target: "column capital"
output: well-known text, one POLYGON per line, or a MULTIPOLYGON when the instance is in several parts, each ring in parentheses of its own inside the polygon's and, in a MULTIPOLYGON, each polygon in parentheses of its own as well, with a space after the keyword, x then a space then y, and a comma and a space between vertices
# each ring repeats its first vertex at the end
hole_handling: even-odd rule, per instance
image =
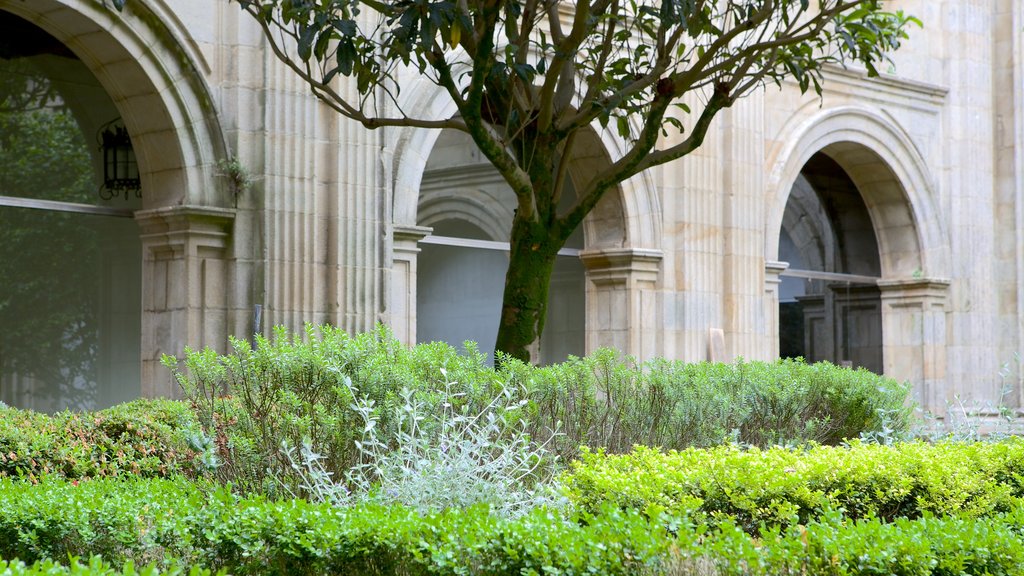
POLYGON ((912 278, 909 279, 879 280, 878 285, 883 300, 896 305, 903 303, 907 304, 929 300, 944 304, 949 292, 951 281, 947 279, 937 278, 912 278))
POLYGON ((644 282, 654 283, 657 279, 664 256, 662 251, 654 249, 630 248, 608 248, 608 249, 581 250, 580 258, 588 272, 588 278, 596 284, 624 283, 631 278, 644 282))
POLYGON ((393 237, 395 242, 417 242, 421 240, 432 233, 433 228, 425 226, 418 226, 398 224, 394 224, 392 228, 393 237))
POLYGON ((781 283, 781 274, 787 270, 790 266, 789 262, 767 260, 765 263, 765 279, 766 285, 777 285, 781 283))
POLYGON ((140 236, 143 244, 184 245, 188 239, 196 242, 197 244, 214 248, 225 248, 236 214, 236 210, 202 206, 172 206, 134 212, 134 217, 140 228, 140 236))

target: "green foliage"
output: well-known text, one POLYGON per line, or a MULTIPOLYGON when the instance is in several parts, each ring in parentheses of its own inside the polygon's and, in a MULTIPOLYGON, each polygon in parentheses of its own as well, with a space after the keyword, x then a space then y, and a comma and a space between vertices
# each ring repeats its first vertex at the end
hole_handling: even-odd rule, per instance
POLYGON ((98 479, 74 484, 49 478, 36 485, 0 478, 0 558, 43 563, 48 575, 69 573, 44 560, 102 555, 98 573, 130 573, 109 570, 126 563, 182 574, 181 566, 197 566, 239 574, 353 574, 386 575, 505 574, 838 575, 1020 574, 1024 563, 1024 508, 978 518, 930 516, 884 522, 877 518, 853 520, 833 511, 803 524, 767 530, 755 538, 727 519, 713 526, 663 513, 653 516, 607 506, 579 516, 540 509, 513 520, 497 518, 481 507, 422 516, 402 506, 341 508, 297 500, 272 501, 259 497, 241 498, 224 489, 211 490, 182 481, 98 479))
MULTIPOLYGON (((0 560, 0 574, 7 576, 160 576, 208 576, 212 573, 208 570, 198 567, 187 568, 177 563, 173 562, 161 570, 154 564, 136 568, 133 563, 129 562, 119 569, 114 567, 107 563, 99 556, 93 556, 86 562, 82 563, 78 557, 72 557, 66 566, 50 560, 42 561, 29 565, 17 560, 9 562, 0 560)), ((217 574, 227 574, 222 571, 217 574)))
POLYGON ((177 474, 195 475, 202 468, 197 468, 196 454, 187 443, 185 431, 199 428, 187 404, 169 400, 138 400, 101 411, 89 413, 67 412, 50 415, 16 409, 0 404, 0 477, 22 477, 33 480, 45 474, 58 475, 71 479, 110 476, 162 477, 177 474))
POLYGON ((237 204, 238 197, 249 190, 254 185, 254 178, 248 169, 237 158, 231 157, 217 161, 218 176, 224 177, 228 183, 228 187, 237 204))
POLYGON ((369 402, 359 402, 356 407, 365 422, 363 438, 355 444, 361 453, 361 462, 345 474, 346 483, 335 483, 320 464, 321 457, 304 444, 298 459, 289 447, 287 451, 294 468, 303 478, 302 486, 317 500, 326 500, 338 505, 357 502, 395 503, 410 507, 423 514, 454 508, 462 509, 483 505, 501 517, 518 517, 540 506, 552 507, 559 500, 551 481, 556 458, 543 446, 534 446, 524 431, 525 423, 517 413, 529 403, 520 397, 521 391, 505 388, 480 412, 455 411, 451 401, 458 399, 449 381, 444 390, 443 401, 437 413, 427 412, 409 389, 401 391, 402 405, 396 408, 397 434, 395 448, 381 440, 377 433, 379 419, 369 402))
POLYGON ((322 470, 338 479, 366 460, 356 442, 362 441, 371 419, 376 442, 391 449, 398 449, 404 411, 412 404, 425 416, 420 433, 423 442, 436 441, 443 414, 485 414, 496 397, 511 392, 527 402, 502 415, 537 443, 546 445, 563 461, 574 459, 581 445, 625 453, 636 443, 673 449, 717 445, 730 440, 753 445, 818 443, 833 444, 884 428, 897 436, 909 429, 908 387, 862 370, 854 371, 825 363, 810 365, 790 360, 772 363, 702 364, 656 361, 638 366, 608 350, 553 366, 538 368, 506 358, 498 369, 487 367, 479 353, 461 355, 445 344, 435 343, 406 348, 383 329, 353 337, 326 325, 294 336, 279 328, 270 340, 259 336, 254 345, 234 339, 232 353, 221 357, 212 351, 187 351, 183 371, 174 358, 165 358, 196 411, 220 463, 218 477, 244 489, 271 492, 279 485, 301 491, 293 466, 280 447, 310 445, 322 470))
POLYGON ((243 340, 232 339, 233 353, 222 357, 210 350, 186 352, 185 371, 178 371, 176 359, 165 357, 164 362, 171 368, 203 424, 205 434, 213 440, 222 464, 217 471, 219 479, 233 482, 245 490, 271 491, 281 484, 296 490, 291 463, 281 449, 282 445, 299 446, 309 442, 320 457, 319 465, 339 477, 360 463, 362 455, 356 443, 362 439, 366 423, 359 405, 371 405, 378 439, 394 448, 397 442, 402 389, 413 390, 426 413, 437 413, 446 381, 442 371, 446 368, 462 382, 449 398, 457 411, 475 401, 480 409, 485 394, 489 394, 493 373, 478 356, 461 356, 446 345, 427 345, 410 352, 384 329, 353 337, 329 326, 309 327, 304 335, 290 335, 279 327, 271 340, 258 336, 254 346, 243 340))
MULTIPOLYGON (((43 213, 27 215, 25 210, 6 208, 0 211, 0 228, 4 250, 0 263, 0 326, 0 372, 34 376, 44 381, 74 382, 76 378, 93 379, 98 337, 95 327, 96 295, 72 279, 89 277, 89 272, 96 267, 100 240, 90 223, 67 213, 43 213)), ((14 100, 19 93, 7 93, 9 80, 27 81, 18 68, 26 64, 0 59, 0 164, 0 195, 36 197, 44 190, 46 200, 87 203, 96 190, 89 149, 74 116, 67 110, 44 107, 45 101, 19 102, 14 100)), ((45 88, 39 98, 47 98, 50 92, 48 79, 34 75, 28 83, 45 88)))
MULTIPOLYGON (((393 2, 370 0, 335 0, 315 3, 274 0, 237 0, 241 7, 262 24, 280 47, 286 37, 296 53, 278 56, 295 64, 306 81, 319 90, 337 75, 352 77, 360 94, 368 96, 381 85, 398 90, 400 64, 411 66, 451 91, 458 89, 453 70, 459 63, 474 71, 465 94, 451 94, 461 113, 487 118, 474 105, 473 92, 478 90, 515 129, 533 117, 525 112, 545 113, 543 94, 576 74, 582 101, 576 104, 582 117, 608 124, 609 118, 652 117, 659 123, 672 124, 657 113, 660 98, 675 98, 708 85, 742 94, 751 84, 793 78, 804 91, 812 86, 820 92, 821 68, 826 63, 857 62, 877 76, 876 64, 906 38, 903 28, 914 19, 899 13, 885 12, 879 0, 820 0, 813 9, 807 0, 698 3, 691 0, 664 2, 658 7, 635 2, 611 3, 596 1, 574 3, 567 9, 582 16, 574 20, 571 33, 562 33, 562 22, 534 7, 516 2, 393 2), (542 85, 522 102, 508 102, 508 96, 542 85), (508 94, 493 94, 503 88, 508 94)), ((357 116, 360 105, 328 92, 320 97, 344 101, 340 113, 357 116)), ((627 121, 621 136, 631 135, 627 121)), ((559 15, 558 1, 549 8, 559 15)))
POLYGON ((603 349, 584 359, 572 359, 561 365, 536 369, 520 364, 506 363, 502 370, 515 380, 528 382, 536 408, 531 433, 537 438, 560 422, 565 435, 559 451, 567 461, 575 457, 575 448, 584 445, 614 453, 628 452, 635 443, 671 449, 714 446, 730 440, 746 445, 801 444, 808 442, 834 444, 887 428, 892 436, 903 437, 909 432, 912 410, 907 401, 908 386, 863 370, 851 370, 823 362, 811 365, 788 359, 775 362, 699 363, 694 364, 656 360, 637 366, 619 360, 614 352, 603 349))
POLYGON ((832 511, 842 511, 847 518, 914 519, 930 515, 982 517, 1019 508, 1024 496, 1024 440, 1015 439, 997 443, 908 443, 885 446, 856 442, 844 447, 780 448, 742 450, 732 445, 705 450, 695 449, 666 453, 638 446, 630 455, 610 456, 586 451, 560 479, 572 501, 585 510, 597 510, 608 503, 648 511, 652 516, 664 510, 678 516, 711 522, 730 521, 755 534, 765 527, 803 525, 832 511))

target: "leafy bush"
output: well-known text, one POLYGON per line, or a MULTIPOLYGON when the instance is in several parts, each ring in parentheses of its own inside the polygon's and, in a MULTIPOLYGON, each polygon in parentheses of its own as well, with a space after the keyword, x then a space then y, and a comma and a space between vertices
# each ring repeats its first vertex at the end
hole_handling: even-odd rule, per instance
MULTIPOLYGON (((298 482, 288 459, 281 451, 282 441, 293 447, 310 442, 324 471, 338 478, 363 461, 358 445, 365 423, 356 406, 372 404, 378 441, 397 450, 403 389, 429 414, 439 414, 446 403, 457 413, 483 413, 492 399, 506 390, 524 390, 528 403, 517 413, 532 440, 549 446, 564 462, 576 457, 580 444, 622 453, 639 444, 675 449, 715 445, 730 440, 752 445, 819 443, 836 444, 846 439, 884 431, 893 438, 906 434, 910 417, 906 386, 861 370, 849 370, 825 363, 810 365, 795 361, 685 364, 658 360, 638 366, 608 350, 541 369, 506 358, 493 370, 479 353, 459 354, 448 345, 435 343, 406 348, 383 329, 352 337, 330 326, 308 327, 304 335, 292 335, 279 328, 270 340, 258 336, 254 344, 234 339, 232 353, 221 357, 212 351, 187 351, 183 370, 174 358, 165 358, 195 409, 220 457, 219 477, 247 489, 271 492, 281 483, 295 490, 298 482)), ((438 421, 424 421, 426 435, 437 434, 438 421)))
POLYGON ((403 507, 365 506, 342 508, 296 500, 271 501, 261 497, 240 498, 223 488, 211 490, 182 481, 98 479, 74 484, 49 478, 36 485, 0 478, 0 557, 34 562, 99 551, 108 567, 130 562, 158 567, 199 566, 241 574, 483 574, 608 574, 835 575, 1020 574, 1024 561, 1024 509, 978 518, 924 516, 887 523, 875 518, 853 521, 833 511, 805 524, 767 530, 755 538, 727 519, 712 527, 663 513, 653 517, 608 506, 578 517, 540 509, 514 520, 501 520, 480 507, 423 516, 403 507))
MULTIPOLYGON (((397 447, 393 448, 379 438, 377 432, 380 418, 374 414, 372 404, 364 401, 355 406, 365 422, 363 437, 355 444, 362 454, 362 461, 345 474, 346 483, 335 482, 321 464, 321 457, 305 444, 297 457, 292 447, 285 449, 294 468, 303 479, 302 486, 313 499, 340 505, 370 502, 406 505, 424 514, 452 508, 462 509, 484 504, 501 517, 518 517, 539 506, 554 506, 560 499, 551 483, 556 459, 543 445, 535 446, 523 430, 525 423, 516 415, 527 403, 514 390, 504 389, 479 413, 457 412, 449 402, 443 403, 438 414, 429 414, 408 389, 401 392, 403 405, 396 409, 397 447)), ((449 381, 445 389, 445 398, 454 398, 449 381)))
POLYGON ((538 437, 555 422, 562 422, 565 437, 560 454, 567 459, 575 457, 574 448, 584 445, 614 453, 628 452, 635 444, 673 449, 716 446, 730 440, 750 446, 795 445, 811 442, 831 445, 886 429, 891 436, 904 437, 910 428, 912 409, 907 400, 908 386, 863 370, 851 370, 823 362, 811 365, 788 359, 775 362, 689 363, 654 360, 637 367, 619 360, 613 351, 602 350, 585 359, 572 359, 561 365, 535 369, 519 365, 507 368, 516 378, 527 381, 537 408, 532 432, 538 437))
POLYGON ((400 413, 402 390, 413 390, 427 412, 435 412, 442 402, 441 392, 447 383, 443 371, 459 376, 457 389, 447 401, 455 402, 457 411, 475 401, 474 409, 481 409, 492 392, 493 373, 478 356, 462 356, 446 345, 423 346, 410 351, 392 338, 385 329, 352 337, 330 326, 308 327, 305 335, 291 335, 279 327, 271 340, 258 335, 255 344, 232 338, 232 353, 221 357, 209 349, 199 352, 186 349, 185 371, 179 371, 176 359, 165 356, 164 363, 171 368, 219 452, 221 464, 217 474, 221 480, 233 482, 246 490, 272 492, 281 484, 290 489, 297 489, 291 464, 281 445, 300 446, 309 442, 319 456, 318 464, 338 478, 361 462, 362 452, 356 447, 363 434, 365 422, 356 405, 372 404, 378 438, 394 447, 399 430, 395 414, 400 413))
POLYGON ((149 477, 162 477, 174 474, 196 475, 197 471, 197 454, 189 445, 185 431, 200 429, 187 405, 169 400, 138 400, 101 411, 89 413, 63 412, 53 416, 0 405, 0 477, 9 476, 34 478, 44 474, 57 474, 72 479, 105 476, 127 475, 149 477))
POLYGON ((116 568, 105 562, 98 556, 92 556, 88 562, 83 563, 76 557, 71 558, 68 565, 62 565, 51 560, 42 561, 29 565, 17 560, 9 562, 0 560, 0 574, 7 576, 158 576, 162 574, 166 576, 209 576, 211 571, 198 567, 188 568, 172 562, 162 570, 157 568, 155 564, 137 568, 130 562, 120 569, 116 568))
POLYGON ((832 510, 841 510, 848 518, 913 519, 931 514, 982 517, 1020 507, 1024 493, 1024 439, 1015 439, 997 443, 909 443, 886 446, 856 442, 846 447, 817 447, 800 450, 782 448, 742 450, 733 446, 665 453, 638 446, 630 455, 610 456, 586 451, 560 479, 572 501, 585 510, 598 510, 608 503, 656 514, 662 510, 698 521, 730 519, 754 534, 764 527, 804 524, 832 510))

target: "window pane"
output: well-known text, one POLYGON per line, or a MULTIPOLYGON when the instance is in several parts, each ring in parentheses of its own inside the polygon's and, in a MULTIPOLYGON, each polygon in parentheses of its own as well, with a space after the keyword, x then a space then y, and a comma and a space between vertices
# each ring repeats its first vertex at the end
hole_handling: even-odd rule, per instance
POLYGON ((16 406, 44 411, 104 407, 137 397, 140 391, 141 251, 136 223, 129 219, 0 207, 0 400, 16 406))

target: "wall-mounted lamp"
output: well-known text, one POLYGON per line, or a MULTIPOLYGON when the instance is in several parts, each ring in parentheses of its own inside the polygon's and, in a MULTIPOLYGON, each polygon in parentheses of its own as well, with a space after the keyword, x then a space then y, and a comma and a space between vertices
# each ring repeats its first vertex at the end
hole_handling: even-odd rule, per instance
POLYGON ((102 126, 97 136, 103 159, 103 183, 100 187, 99 192, 101 199, 108 200, 123 194, 126 200, 133 191, 136 198, 141 198, 141 184, 136 156, 133 150, 128 132, 121 119, 118 118, 102 126))

